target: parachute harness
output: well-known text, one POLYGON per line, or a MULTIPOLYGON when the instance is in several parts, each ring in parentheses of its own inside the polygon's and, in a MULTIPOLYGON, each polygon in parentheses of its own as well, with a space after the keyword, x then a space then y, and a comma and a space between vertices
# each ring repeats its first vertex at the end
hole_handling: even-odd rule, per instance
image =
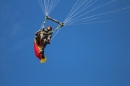
POLYGON ((64 23, 63 22, 60 22, 48 16, 45 17, 44 21, 42 26, 44 26, 46 22, 47 19, 50 20, 54 22, 58 23, 58 26, 53 30, 53 33, 55 33, 55 34, 51 40, 57 35, 61 27, 63 27, 64 26, 64 23), (57 32, 56 31, 57 31, 57 32), (56 32, 56 33, 55 32, 56 32))

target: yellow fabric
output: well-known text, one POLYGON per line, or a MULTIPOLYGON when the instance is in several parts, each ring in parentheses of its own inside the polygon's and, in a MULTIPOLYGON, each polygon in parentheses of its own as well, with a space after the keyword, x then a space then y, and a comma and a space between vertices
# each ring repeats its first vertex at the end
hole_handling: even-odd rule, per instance
POLYGON ((40 60, 40 63, 45 63, 47 59, 46 56, 45 58, 40 60))

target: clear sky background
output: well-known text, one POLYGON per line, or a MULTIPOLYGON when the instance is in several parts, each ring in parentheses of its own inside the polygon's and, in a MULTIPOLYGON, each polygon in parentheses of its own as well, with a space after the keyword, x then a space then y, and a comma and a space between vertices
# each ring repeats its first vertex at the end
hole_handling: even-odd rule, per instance
MULTIPOLYGON (((45 16, 37 0, 0 0, 0 86, 130 86, 130 8, 116 13, 103 16, 97 20, 92 21, 95 22, 105 20, 111 20, 113 21, 102 23, 104 22, 98 23, 87 24, 81 25, 72 25, 63 27, 53 40, 52 39, 51 44, 46 47, 45 52, 48 61, 44 64, 40 64, 40 60, 35 57, 33 46, 34 38, 34 33, 39 30, 45 16)), ((64 21, 65 18, 69 12, 71 8, 76 1, 77 0, 61 0, 50 15, 52 17, 60 21, 64 21)), ((108 12, 112 10, 128 7, 130 7, 130 0, 117 0, 117 2, 97 11, 104 12, 108 12)), ((56 23, 48 21, 46 25, 50 25, 55 29, 56 23)), ((99 0, 98 3, 93 5, 93 7, 103 3, 104 0, 99 0)), ((94 14, 99 14, 96 10, 94 14)), ((89 13, 91 14, 85 16, 93 15, 93 13, 89 13)), ((107 0, 105 1, 111 1, 107 0)))

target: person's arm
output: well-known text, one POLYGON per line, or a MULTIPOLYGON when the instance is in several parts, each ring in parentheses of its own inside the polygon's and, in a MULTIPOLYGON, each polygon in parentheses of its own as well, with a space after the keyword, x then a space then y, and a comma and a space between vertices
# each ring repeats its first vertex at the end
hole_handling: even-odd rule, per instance
POLYGON ((38 35, 40 32, 40 30, 36 32, 35 35, 38 35))

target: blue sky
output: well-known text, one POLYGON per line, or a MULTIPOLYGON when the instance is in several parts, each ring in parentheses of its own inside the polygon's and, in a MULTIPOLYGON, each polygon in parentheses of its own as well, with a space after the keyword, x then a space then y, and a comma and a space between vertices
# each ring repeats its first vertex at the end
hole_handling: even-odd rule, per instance
MULTIPOLYGON (((33 48, 34 34, 40 27, 43 21, 45 16, 37 0, 10 0, 12 1, 6 0, 0 0, 0 86, 130 86, 130 15, 130 9, 123 10, 115 13, 103 16, 97 20, 92 21, 97 22, 99 21, 106 20, 106 21, 111 20, 110 22, 105 22, 88 24, 80 25, 72 25, 63 27, 53 40, 52 39, 51 44, 46 47, 45 52, 48 61, 44 64, 40 64, 39 60, 35 56, 33 48)), ((71 8, 75 2, 75 0, 68 1, 64 0, 60 0, 58 4, 52 12, 50 16, 60 21, 64 21, 65 18, 69 12, 71 8)), ((121 8, 130 7, 130 0, 117 0, 117 2, 99 10, 94 12, 94 14, 98 14, 98 11, 103 12, 108 12, 112 10, 121 9, 121 8)), ((46 25, 50 25, 55 29, 56 23, 48 21, 46 25)), ((104 0, 100 0, 96 3, 102 4, 104 0)), ((93 16, 93 13, 88 14, 93 16)), ((98 5, 94 4, 93 7, 98 5)), ((109 1, 111 0, 106 0, 106 2, 109 1)))

